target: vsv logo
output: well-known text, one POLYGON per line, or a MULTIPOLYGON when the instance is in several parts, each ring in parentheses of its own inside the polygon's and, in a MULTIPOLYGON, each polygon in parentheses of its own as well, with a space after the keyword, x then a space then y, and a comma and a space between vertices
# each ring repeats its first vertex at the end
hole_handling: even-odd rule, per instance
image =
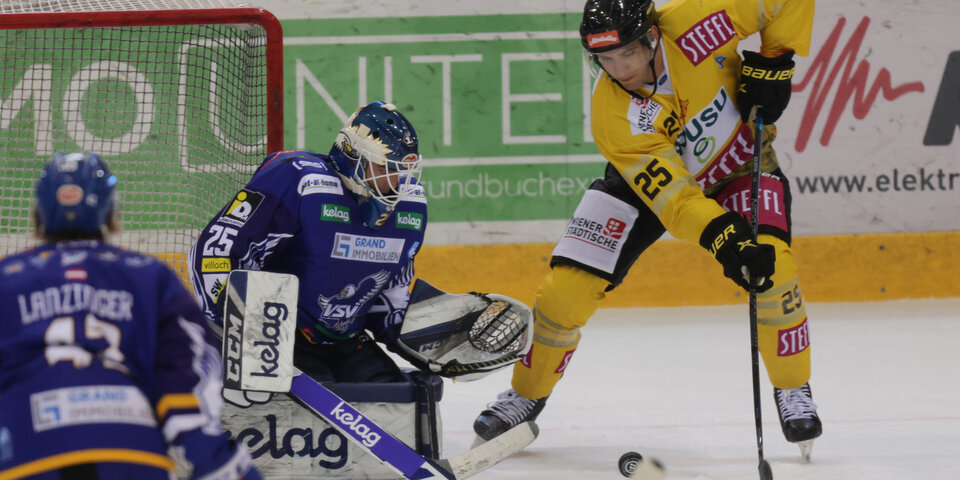
POLYGON ((263 310, 264 319, 261 330, 263 340, 256 340, 253 344, 255 348, 260 349, 260 371, 251 372, 250 376, 269 377, 276 378, 277 374, 279 353, 278 348, 281 329, 279 325, 287 320, 289 312, 286 305, 272 302, 265 302, 263 310))
POLYGON ((360 305, 344 305, 328 303, 323 305, 322 317, 327 318, 334 318, 341 319, 352 318, 359 311, 360 305))
POLYGON ((363 421, 366 419, 356 411, 350 412, 344 409, 345 403, 341 401, 330 413, 333 418, 340 423, 341 427, 354 433, 361 438, 361 443, 369 448, 373 447, 381 440, 381 433, 373 430, 378 428, 371 423, 363 421))
POLYGON ((257 423, 260 428, 252 427, 243 429, 235 437, 238 444, 244 445, 255 459, 269 454, 274 460, 290 456, 294 461, 305 456, 312 460, 319 458, 318 465, 322 468, 332 470, 342 468, 348 461, 348 440, 333 427, 326 428, 315 434, 312 428, 289 428, 289 426, 278 426, 277 415, 269 414, 264 417, 266 421, 266 434, 262 431, 263 423, 257 423))

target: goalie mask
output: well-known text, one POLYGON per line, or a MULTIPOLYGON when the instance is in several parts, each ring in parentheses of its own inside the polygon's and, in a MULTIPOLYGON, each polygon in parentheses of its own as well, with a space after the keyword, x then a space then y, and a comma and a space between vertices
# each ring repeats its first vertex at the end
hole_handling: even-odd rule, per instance
POLYGON ((422 160, 418 150, 417 135, 411 123, 399 113, 394 105, 377 101, 357 109, 340 131, 330 152, 334 167, 344 180, 348 188, 360 197, 359 201, 365 222, 370 228, 379 228, 397 205, 418 181, 422 166, 422 160))
POLYGON ((44 233, 53 235, 74 234, 96 234, 102 231, 114 206, 114 192, 118 177, 111 174, 99 156, 93 153, 55 153, 43 170, 36 188, 38 219, 44 233))

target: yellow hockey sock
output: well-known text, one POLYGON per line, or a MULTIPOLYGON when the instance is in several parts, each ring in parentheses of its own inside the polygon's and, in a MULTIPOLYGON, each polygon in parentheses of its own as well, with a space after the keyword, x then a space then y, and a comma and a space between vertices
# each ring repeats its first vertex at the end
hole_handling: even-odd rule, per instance
POLYGON ((785 389, 801 386, 810 379, 810 340, 804 301, 798 280, 796 266, 790 247, 780 239, 769 235, 760 235, 759 242, 773 245, 776 249, 776 272, 773 277, 774 287, 767 291, 758 294, 758 338, 759 348, 771 382, 775 387, 785 389))
POLYGON ((575 267, 559 265, 554 267, 541 284, 534 307, 535 323, 533 344, 528 355, 514 366, 512 386, 520 395, 532 399, 538 399, 549 395, 565 370, 580 339, 580 329, 595 312, 600 302, 605 296, 605 290, 610 282, 575 267))

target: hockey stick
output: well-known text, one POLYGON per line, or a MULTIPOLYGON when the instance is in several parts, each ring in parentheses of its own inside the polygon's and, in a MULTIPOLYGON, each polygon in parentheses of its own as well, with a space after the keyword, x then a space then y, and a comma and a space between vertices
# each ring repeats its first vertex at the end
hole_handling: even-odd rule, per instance
POLYGON ((324 419, 356 444, 378 458, 395 471, 410 480, 441 479, 458 480, 468 478, 518 452, 531 443, 538 436, 538 427, 532 422, 526 422, 516 426, 494 439, 449 459, 431 460, 420 455, 363 415, 328 389, 308 376, 298 372, 291 382, 290 395, 302 405, 324 419))
MULTIPOLYGON (((773 475, 769 463, 764 459, 760 392, 759 381, 759 349, 757 319, 757 282, 756 275, 751 275, 749 291, 749 313, 751 344, 753 394, 757 446, 759 461, 758 469, 761 480, 773 480, 773 475)), ((759 195, 759 187, 761 174, 763 117, 760 108, 754 107, 754 149, 751 190, 751 208, 750 219, 753 243, 758 245, 759 195)))
POLYGON ((328 389, 293 366, 293 340, 296 330, 297 280, 294 276, 268 272, 236 270, 229 274, 224 297, 224 325, 222 333, 224 358, 224 397, 240 406, 244 402, 265 403, 271 395, 267 392, 286 393, 324 420, 361 448, 379 459, 388 467, 409 480, 443 479, 454 480, 468 478, 528 446, 538 436, 538 428, 531 422, 520 424, 497 438, 452 458, 433 461, 422 456, 365 416, 328 389))

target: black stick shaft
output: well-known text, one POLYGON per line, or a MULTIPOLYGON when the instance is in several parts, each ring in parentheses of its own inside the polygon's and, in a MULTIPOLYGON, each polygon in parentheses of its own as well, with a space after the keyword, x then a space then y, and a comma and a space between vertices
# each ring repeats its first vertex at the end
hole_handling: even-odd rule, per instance
MULTIPOLYGON (((752 374, 754 410, 760 476, 761 480, 772 480, 772 474, 768 463, 764 460, 759 375, 759 352, 757 322, 757 305, 756 276, 751 274, 750 278, 749 301, 749 315, 751 340, 752 374)), ((758 244, 759 196, 759 188, 761 172, 763 116, 762 111, 758 108, 755 113, 754 124, 755 128, 754 137, 754 148, 751 191, 751 201, 750 220, 753 244, 758 244)))

